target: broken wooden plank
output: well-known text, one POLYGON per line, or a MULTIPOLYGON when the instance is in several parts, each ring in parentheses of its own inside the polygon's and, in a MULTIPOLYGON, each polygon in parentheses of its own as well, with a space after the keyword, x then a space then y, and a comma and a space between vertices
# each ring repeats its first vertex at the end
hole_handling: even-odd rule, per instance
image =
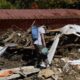
POLYGON ((5 42, 6 42, 12 39, 15 34, 15 32, 14 32, 6 39, 2 41, 5 42))
POLYGON ((19 45, 15 43, 14 43, 5 43, 5 46, 11 47, 15 47, 19 45))
POLYGON ((62 35, 58 34, 59 35, 55 36, 55 40, 54 40, 52 45, 47 56, 48 58, 47 59, 50 65, 53 58, 57 47, 59 42, 59 37, 62 35))
POLYGON ((46 30, 49 32, 55 32, 60 31, 61 28, 58 28, 58 29, 46 30))

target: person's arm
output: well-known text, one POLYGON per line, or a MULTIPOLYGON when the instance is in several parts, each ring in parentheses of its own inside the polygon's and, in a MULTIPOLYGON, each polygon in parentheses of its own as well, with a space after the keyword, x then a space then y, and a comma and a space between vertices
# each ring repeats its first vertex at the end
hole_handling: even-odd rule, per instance
POLYGON ((46 47, 45 37, 43 33, 41 34, 42 42, 43 46, 46 47))

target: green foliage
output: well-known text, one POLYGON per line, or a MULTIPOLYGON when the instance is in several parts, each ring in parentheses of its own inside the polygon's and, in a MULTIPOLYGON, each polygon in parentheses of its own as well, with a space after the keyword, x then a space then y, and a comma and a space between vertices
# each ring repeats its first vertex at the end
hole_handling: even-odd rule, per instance
POLYGON ((36 2, 40 9, 44 9, 45 7, 45 9, 52 8, 71 8, 80 9, 80 0, 0 0, 0 8, 5 9, 17 8, 18 9, 27 9, 25 8, 29 9, 28 8, 30 9, 33 3, 36 2))
POLYGON ((63 0, 51 0, 51 2, 49 3, 52 9, 53 8, 66 8, 68 4, 69 3, 67 3, 63 0))
POLYGON ((0 0, 0 9, 8 9, 13 8, 13 7, 10 2, 8 2, 5 0, 0 0))
POLYGON ((79 9, 80 9, 80 1, 74 3, 74 8, 79 9))

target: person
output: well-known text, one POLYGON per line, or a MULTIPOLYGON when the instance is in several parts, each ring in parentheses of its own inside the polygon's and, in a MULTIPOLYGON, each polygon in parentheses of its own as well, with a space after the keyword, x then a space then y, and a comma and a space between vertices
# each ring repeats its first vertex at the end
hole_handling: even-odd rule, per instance
POLYGON ((49 66, 48 63, 47 59, 48 49, 46 48, 45 35, 46 32, 45 29, 46 26, 42 25, 43 26, 36 25, 36 26, 38 30, 37 35, 38 33, 38 37, 35 41, 34 39, 33 42, 35 48, 37 52, 38 57, 38 61, 40 61, 37 63, 41 65, 39 66, 45 68, 49 66))

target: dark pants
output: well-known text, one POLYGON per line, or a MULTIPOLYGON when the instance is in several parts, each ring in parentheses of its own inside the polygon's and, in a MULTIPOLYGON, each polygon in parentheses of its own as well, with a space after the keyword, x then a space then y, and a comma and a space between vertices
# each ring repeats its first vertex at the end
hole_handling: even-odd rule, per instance
POLYGON ((43 46, 41 45, 34 45, 35 47, 36 53, 38 58, 39 64, 41 61, 45 61, 47 59, 47 55, 44 55, 41 50, 43 49, 43 46))

